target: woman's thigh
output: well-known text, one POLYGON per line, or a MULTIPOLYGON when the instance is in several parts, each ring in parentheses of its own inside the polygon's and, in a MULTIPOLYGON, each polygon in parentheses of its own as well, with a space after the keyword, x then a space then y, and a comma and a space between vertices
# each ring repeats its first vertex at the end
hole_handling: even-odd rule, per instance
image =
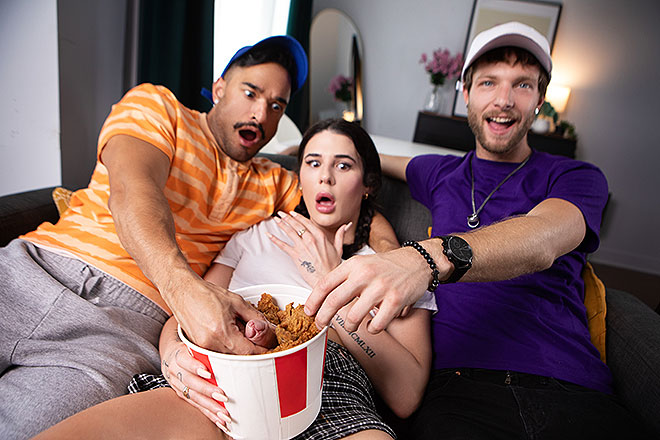
POLYGON ((219 429, 196 408, 179 398, 171 388, 160 388, 153 390, 127 395, 112 399, 87 409, 68 418, 38 435, 34 440, 67 439, 148 439, 152 438, 167 439, 195 438, 200 439, 228 439, 219 429))

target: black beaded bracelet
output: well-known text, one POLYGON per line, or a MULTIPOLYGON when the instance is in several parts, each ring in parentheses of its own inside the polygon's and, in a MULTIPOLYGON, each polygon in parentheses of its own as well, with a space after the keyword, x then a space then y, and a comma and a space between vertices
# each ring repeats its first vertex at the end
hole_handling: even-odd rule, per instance
POLYGON ((408 246, 412 247, 419 252, 422 256, 427 262, 432 271, 432 279, 428 286, 428 290, 432 293, 434 293, 440 283, 439 275, 440 275, 434 260, 428 252, 416 241, 405 241, 402 246, 404 247, 408 246))

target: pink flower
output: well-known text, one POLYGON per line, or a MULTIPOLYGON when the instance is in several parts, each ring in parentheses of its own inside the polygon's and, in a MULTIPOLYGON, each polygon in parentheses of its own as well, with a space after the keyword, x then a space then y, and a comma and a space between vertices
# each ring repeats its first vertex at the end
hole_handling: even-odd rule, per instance
POLYGON ((352 97, 351 90, 352 82, 352 78, 346 77, 340 74, 333 78, 330 82, 328 87, 328 91, 332 94, 335 100, 340 101, 346 102, 350 102, 352 97))
POLYGON ((425 70, 431 75, 431 83, 435 85, 440 85, 444 84, 445 79, 453 79, 458 77, 462 69, 463 61, 463 57, 462 53, 458 53, 454 56, 452 56, 448 49, 439 48, 432 52, 432 57, 430 60, 426 53, 422 53, 419 63, 424 65, 425 70))

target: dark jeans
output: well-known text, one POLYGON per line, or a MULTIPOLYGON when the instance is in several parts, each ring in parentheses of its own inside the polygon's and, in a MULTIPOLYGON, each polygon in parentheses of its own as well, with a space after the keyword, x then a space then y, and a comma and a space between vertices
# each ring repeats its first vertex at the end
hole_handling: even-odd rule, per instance
POLYGON ((615 397, 567 382, 545 377, 521 373, 478 369, 433 370, 422 404, 409 423, 410 438, 419 439, 597 439, 641 439, 650 438, 632 415, 618 403, 615 397))

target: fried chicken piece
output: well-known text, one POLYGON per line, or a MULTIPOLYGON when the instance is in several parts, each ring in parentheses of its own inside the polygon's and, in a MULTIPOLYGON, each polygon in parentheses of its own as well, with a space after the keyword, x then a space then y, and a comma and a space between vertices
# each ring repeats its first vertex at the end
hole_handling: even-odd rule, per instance
POLYGON ((262 293, 261 297, 257 305, 257 310, 261 312, 265 316, 267 320, 276 325, 280 324, 280 320, 278 314, 280 311, 279 307, 276 305, 272 296, 266 293, 262 293))
POLYGON ((314 322, 314 318, 305 314, 303 305, 293 306, 293 303, 289 303, 284 310, 280 310, 275 304, 271 294, 263 293, 259 302, 256 308, 263 313, 269 321, 277 325, 275 331, 279 345, 267 352, 269 353, 282 351, 293 347, 309 340, 315 336, 319 331, 314 322))

